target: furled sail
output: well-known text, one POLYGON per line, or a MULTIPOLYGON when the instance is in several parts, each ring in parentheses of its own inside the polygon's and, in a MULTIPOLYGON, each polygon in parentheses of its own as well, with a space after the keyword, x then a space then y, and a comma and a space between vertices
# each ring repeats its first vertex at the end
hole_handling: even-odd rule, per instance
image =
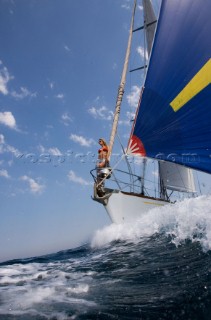
POLYGON ((211 21, 210 17, 211 5, 211 0, 163 0, 161 7, 157 29, 144 88, 131 139, 129 145, 132 153, 176 163, 206 172, 211 173, 211 41, 209 41, 211 30, 211 21))
POLYGON ((147 47, 148 56, 150 56, 151 51, 154 38, 155 31, 156 27, 156 22, 157 22, 155 14, 150 0, 143 0, 144 18, 144 27, 146 31, 147 47))

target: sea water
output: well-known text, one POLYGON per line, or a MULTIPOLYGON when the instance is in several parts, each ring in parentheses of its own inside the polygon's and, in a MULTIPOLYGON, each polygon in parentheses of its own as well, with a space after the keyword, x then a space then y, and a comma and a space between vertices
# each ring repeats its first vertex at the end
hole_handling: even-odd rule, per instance
POLYGON ((49 319, 54 320, 77 319, 161 319, 211 320, 211 197, 206 196, 192 199, 175 204, 152 210, 133 224, 111 225, 95 233, 91 242, 78 248, 40 257, 11 261, 0 264, 0 320, 28 320, 33 319, 40 320, 49 319))

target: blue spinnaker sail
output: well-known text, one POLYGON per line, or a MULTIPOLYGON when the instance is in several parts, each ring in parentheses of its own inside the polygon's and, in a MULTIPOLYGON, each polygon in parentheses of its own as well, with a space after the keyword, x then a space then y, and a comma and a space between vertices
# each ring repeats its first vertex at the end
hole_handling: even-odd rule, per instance
POLYGON ((210 17, 211 9, 211 0, 163 0, 162 4, 155 38, 144 88, 131 140, 129 145, 133 153, 177 163, 206 172, 211 173, 211 21, 210 17))

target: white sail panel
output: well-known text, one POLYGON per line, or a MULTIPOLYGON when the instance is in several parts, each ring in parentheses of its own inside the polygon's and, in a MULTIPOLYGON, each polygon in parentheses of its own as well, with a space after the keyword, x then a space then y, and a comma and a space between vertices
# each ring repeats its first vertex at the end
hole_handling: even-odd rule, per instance
POLYGON ((175 164, 176 163, 166 162, 160 161, 159 163, 160 177, 164 188, 174 191, 185 192, 196 192, 193 174, 192 170, 183 166, 175 164))

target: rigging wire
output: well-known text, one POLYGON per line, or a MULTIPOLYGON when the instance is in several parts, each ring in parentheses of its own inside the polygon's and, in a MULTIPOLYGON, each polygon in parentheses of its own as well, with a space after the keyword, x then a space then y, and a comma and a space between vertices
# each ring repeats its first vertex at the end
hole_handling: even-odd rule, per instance
POLYGON ((134 182, 132 178, 133 176, 133 174, 130 164, 128 160, 127 155, 125 151, 124 147, 121 141, 118 131, 117 132, 117 136, 121 147, 124 155, 125 155, 125 160, 128 167, 128 170, 130 174, 130 180, 132 188, 134 189, 134 182))

